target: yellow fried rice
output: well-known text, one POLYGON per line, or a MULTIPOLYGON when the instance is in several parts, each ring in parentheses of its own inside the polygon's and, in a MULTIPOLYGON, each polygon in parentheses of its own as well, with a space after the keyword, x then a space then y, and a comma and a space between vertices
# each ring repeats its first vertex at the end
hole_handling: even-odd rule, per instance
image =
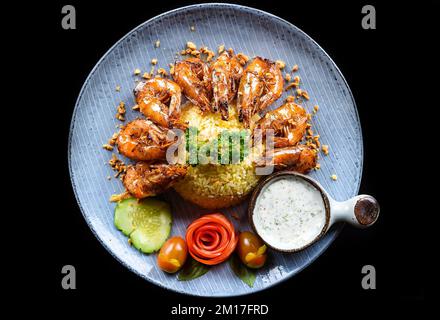
MULTIPOLYGON (((211 164, 190 166, 187 174, 185 178, 174 186, 175 190, 185 199, 204 208, 213 209, 219 209, 235 205, 243 201, 256 185, 260 177, 256 175, 253 162, 251 161, 252 153, 239 163, 226 165, 216 164, 211 164)), ((229 121, 222 120, 220 114, 207 112, 204 114, 194 105, 188 104, 183 107, 181 119, 190 125, 199 128, 199 139, 209 141, 217 137, 223 130, 238 131, 244 129, 242 123, 238 121, 238 115, 235 107, 230 104, 229 111, 229 121)))

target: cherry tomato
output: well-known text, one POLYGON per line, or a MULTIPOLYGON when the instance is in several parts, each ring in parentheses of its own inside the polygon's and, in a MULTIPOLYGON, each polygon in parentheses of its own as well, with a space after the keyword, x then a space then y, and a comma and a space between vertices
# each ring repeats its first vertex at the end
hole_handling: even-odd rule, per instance
POLYGON ((266 252, 267 248, 261 239, 256 235, 248 231, 240 233, 237 248, 239 256, 241 260, 247 267, 254 268, 258 268, 262 267, 265 263, 267 256, 266 252))
POLYGON ((157 258, 157 263, 159 267, 164 271, 170 273, 174 273, 181 269, 185 262, 187 257, 188 252, 186 242, 180 237, 173 237, 168 239, 161 248, 157 258))

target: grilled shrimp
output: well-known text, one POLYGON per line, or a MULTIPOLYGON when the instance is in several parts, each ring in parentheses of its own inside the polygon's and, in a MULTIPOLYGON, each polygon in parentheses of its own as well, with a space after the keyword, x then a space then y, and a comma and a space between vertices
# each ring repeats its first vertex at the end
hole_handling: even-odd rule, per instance
POLYGON ((187 172, 187 167, 180 165, 172 165, 163 163, 157 164, 151 164, 142 161, 133 165, 129 165, 123 179, 123 183, 128 192, 134 197, 139 199, 156 195, 163 192, 169 188, 175 183, 185 176, 187 172))
POLYGON ((272 111, 266 113, 264 117, 257 122, 257 129, 261 129, 264 135, 267 129, 274 129, 274 147, 277 148, 292 146, 296 145, 303 137, 306 131, 307 125, 307 120, 308 120, 306 111, 300 106, 292 102, 288 102, 272 111))
POLYGON ((245 127, 249 127, 252 116, 256 113, 263 110, 281 96, 283 90, 284 80, 281 72, 275 63, 267 59, 256 57, 246 68, 240 82, 238 92, 237 105, 239 113, 239 119, 244 122, 245 127))
POLYGON ((182 90, 185 95, 191 102, 200 107, 201 111, 206 111, 210 109, 211 92, 212 90, 208 65, 198 58, 192 57, 183 61, 179 61, 175 63, 174 73, 173 78, 182 89, 182 90))
POLYGON ((167 129, 162 129, 149 120, 137 119, 124 126, 119 133, 117 140, 118 151, 125 156, 133 160, 139 160, 144 161, 148 160, 165 159, 167 147, 174 142, 167 139, 167 129))
POLYGON ((228 120, 229 116, 228 111, 228 105, 234 98, 238 89, 238 83, 243 73, 243 68, 234 54, 228 51, 224 51, 211 65, 211 74, 213 94, 213 98, 212 111, 216 113, 219 109, 223 120, 228 120))
POLYGON ((134 90, 134 93, 136 100, 141 112, 148 118, 160 126, 167 128, 170 128, 177 125, 179 119, 181 108, 180 110, 181 98, 181 89, 176 83, 170 80, 162 78, 155 78, 147 81, 139 83, 134 90))
POLYGON ((297 145, 297 146, 282 148, 274 149, 273 153, 268 156, 273 156, 273 163, 276 170, 291 170, 296 171, 300 173, 305 173, 311 170, 316 166, 317 156, 317 152, 313 149, 305 145, 297 145))
POLYGON ((305 173, 311 170, 316 166, 317 156, 317 152, 309 146, 303 145, 291 146, 293 147, 280 148, 274 149, 266 154, 266 158, 260 158, 256 163, 257 166, 273 165, 276 170, 291 170, 296 171, 300 173, 305 173))

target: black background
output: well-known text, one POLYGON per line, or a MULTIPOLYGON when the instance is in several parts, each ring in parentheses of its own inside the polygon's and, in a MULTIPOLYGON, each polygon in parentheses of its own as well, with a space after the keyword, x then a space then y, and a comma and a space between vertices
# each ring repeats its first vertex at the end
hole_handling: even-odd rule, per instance
POLYGON ((320 3, 314 2, 244 1, 239 3, 267 11, 290 21, 308 34, 322 46, 340 68, 353 92, 357 104, 362 125, 365 154, 361 193, 374 195, 381 204, 381 216, 376 225, 363 231, 346 227, 329 249, 310 266, 294 277, 268 290, 248 296, 225 299, 194 298, 177 294, 155 286, 143 280, 118 263, 100 244, 89 229, 83 218, 73 195, 67 165, 67 143, 70 121, 77 96, 86 77, 101 56, 119 39, 136 26, 157 14, 191 3, 187 1, 123 1, 112 3, 103 1, 89 2, 75 1, 39 4, 38 26, 42 28, 37 39, 29 39, 30 43, 44 40, 33 47, 39 60, 39 84, 50 97, 43 105, 49 111, 47 117, 39 120, 40 127, 50 126, 52 147, 44 150, 51 158, 51 169, 45 176, 55 188, 51 191, 51 204, 44 209, 47 216, 44 228, 53 223, 47 244, 49 280, 45 284, 56 304, 73 306, 103 297, 117 309, 123 309, 121 299, 128 299, 138 306, 143 303, 152 306, 161 318, 170 318, 171 307, 178 304, 211 306, 218 303, 242 303, 269 304, 271 316, 275 318, 309 302, 334 300, 367 303, 394 301, 420 301, 424 299, 424 280, 425 258, 420 247, 425 236, 421 230, 423 213, 417 202, 414 188, 409 181, 410 170, 414 169, 417 150, 407 148, 415 142, 413 132, 422 128, 422 120, 408 101, 413 85, 418 83, 413 72, 417 67, 413 53, 418 43, 427 35, 418 30, 429 19, 429 13, 434 8, 428 3, 419 3, 415 6, 398 2, 385 5, 369 1, 356 1, 345 3, 330 1, 320 3), (377 30, 364 30, 361 26, 361 7, 366 4, 374 4, 377 12, 377 30), (61 267, 67 264, 75 265, 77 273, 77 290, 66 290, 61 289, 61 267), (77 14, 77 30, 63 30, 61 26, 61 9, 64 4, 74 4, 77 14), (367 264, 375 265, 377 273, 377 290, 363 290, 361 286, 361 267, 367 264))

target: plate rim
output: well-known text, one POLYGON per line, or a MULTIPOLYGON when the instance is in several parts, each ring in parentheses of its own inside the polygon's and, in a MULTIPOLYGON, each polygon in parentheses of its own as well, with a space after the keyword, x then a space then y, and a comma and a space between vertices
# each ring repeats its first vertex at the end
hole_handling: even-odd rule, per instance
MULTIPOLYGON (((75 103, 70 123, 67 148, 67 152, 69 175, 73 191, 76 201, 81 213, 89 228, 100 244, 121 264, 126 268, 138 276, 151 283, 167 290, 181 294, 198 297, 208 297, 205 295, 182 291, 175 288, 166 286, 155 279, 149 278, 136 270, 116 255, 100 237, 97 233, 90 220, 86 214, 79 197, 74 179, 71 156, 72 152, 72 138, 75 125, 75 120, 80 101, 91 78, 95 73, 97 69, 104 60, 119 44, 146 25, 170 14, 204 7, 205 8, 232 8, 236 10, 264 15, 285 24, 290 28, 292 28, 310 41, 327 57, 347 88, 349 96, 354 106, 356 119, 359 126, 358 132, 360 143, 360 164, 359 162, 360 174, 359 179, 355 189, 355 194, 359 193, 363 175, 364 149, 364 141, 362 131, 362 127, 356 102, 350 87, 346 79, 337 65, 326 51, 312 38, 304 31, 285 19, 263 10, 248 6, 230 3, 199 3, 180 7, 172 9, 157 15, 145 21, 133 28, 112 45, 100 58, 89 73, 82 85, 75 103)), ((325 252, 338 236, 344 227, 345 223, 336 228, 332 238, 327 243, 322 246, 320 251, 306 263, 297 269, 295 273, 288 274, 283 278, 265 287, 256 289, 252 291, 228 294, 215 295, 209 297, 218 298, 244 296, 263 291, 274 287, 296 275, 306 268, 325 252)))

